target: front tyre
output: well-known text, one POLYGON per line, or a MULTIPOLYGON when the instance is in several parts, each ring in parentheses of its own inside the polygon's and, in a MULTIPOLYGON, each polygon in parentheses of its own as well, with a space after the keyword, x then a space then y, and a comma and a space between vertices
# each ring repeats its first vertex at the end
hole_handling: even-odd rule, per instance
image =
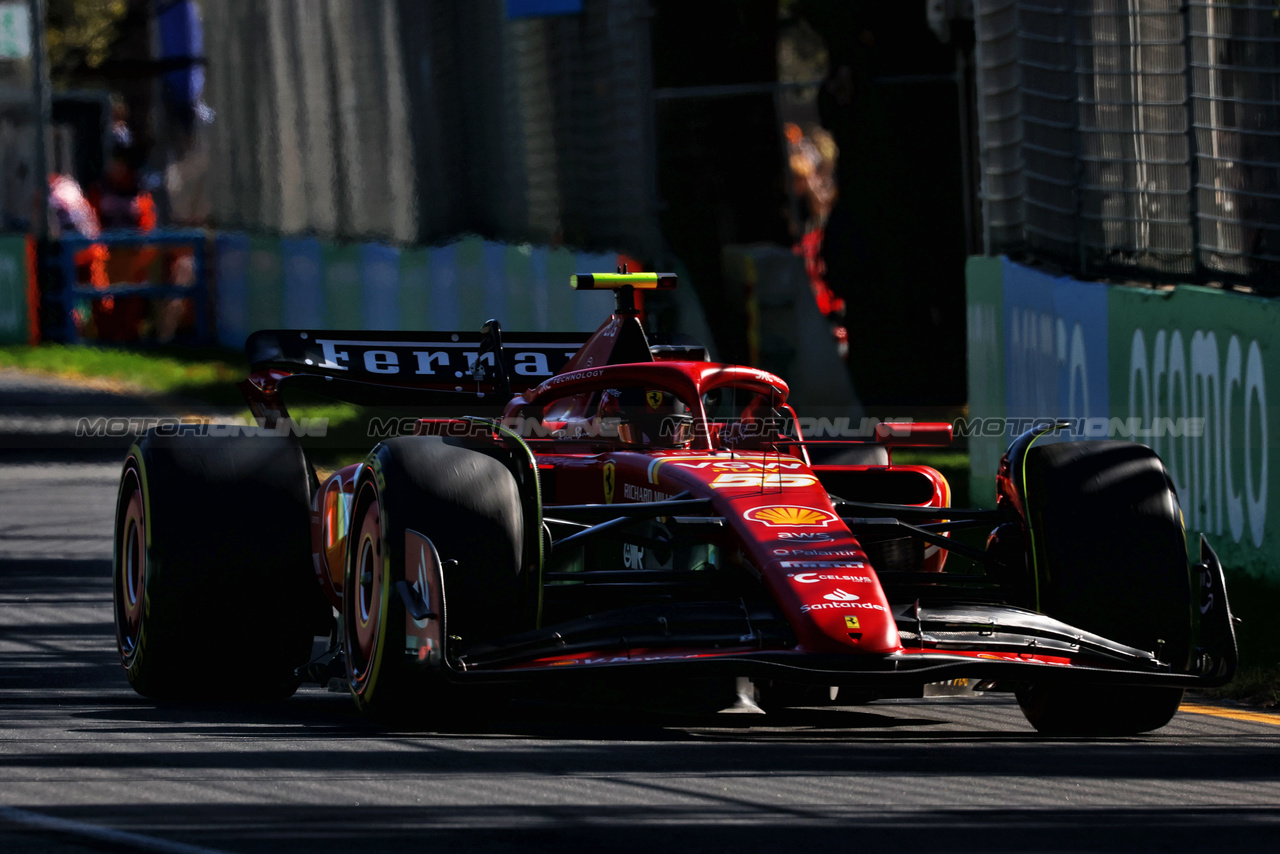
POLYGON ((1102 737, 1134 735, 1159 729, 1169 723, 1181 704, 1184 690, 1178 688, 1159 688, 1124 686, 1101 689, 1085 689, 1056 685, 1033 684, 1016 692, 1018 703, 1026 719, 1041 734, 1055 736, 1087 736, 1102 737))
MULTIPOLYGON (((1191 651, 1191 589, 1181 512, 1171 480, 1160 458, 1146 446, 1120 441, 1085 441, 1033 447, 1026 452, 1023 484, 1038 610, 1067 623, 1154 654, 1174 672, 1186 671, 1191 651)), ((1182 689, 1127 686, 1074 687, 1049 683, 1028 685, 1016 693, 1027 720, 1044 735, 1130 736, 1162 727, 1174 717, 1182 697, 1182 689)))

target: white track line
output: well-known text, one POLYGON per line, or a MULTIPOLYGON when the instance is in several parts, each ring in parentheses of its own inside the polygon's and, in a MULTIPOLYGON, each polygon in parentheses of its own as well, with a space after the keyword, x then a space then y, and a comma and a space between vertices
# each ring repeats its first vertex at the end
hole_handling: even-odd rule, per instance
POLYGON ((158 838, 120 831, 86 823, 52 817, 12 807, 0 807, 0 820, 21 826, 57 832, 114 844, 130 846, 138 850, 157 852, 161 854, 228 854, 223 851, 175 842, 158 838))

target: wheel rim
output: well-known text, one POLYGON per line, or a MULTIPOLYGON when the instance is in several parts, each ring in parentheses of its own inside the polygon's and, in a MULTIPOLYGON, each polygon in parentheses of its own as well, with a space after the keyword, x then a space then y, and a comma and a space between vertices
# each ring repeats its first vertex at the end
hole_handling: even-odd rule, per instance
POLYGON ((380 507, 376 496, 369 501, 362 517, 352 552, 352 559, 355 565, 352 579, 344 594, 351 605, 344 609, 349 622, 347 651, 353 687, 359 692, 368 686, 381 637, 383 570, 381 554, 381 530, 380 507))
POLYGON ((116 612, 120 653, 126 661, 135 653, 140 639, 144 608, 147 565, 145 504, 135 470, 130 469, 124 476, 124 489, 127 496, 117 544, 117 559, 120 570, 117 575, 116 612))

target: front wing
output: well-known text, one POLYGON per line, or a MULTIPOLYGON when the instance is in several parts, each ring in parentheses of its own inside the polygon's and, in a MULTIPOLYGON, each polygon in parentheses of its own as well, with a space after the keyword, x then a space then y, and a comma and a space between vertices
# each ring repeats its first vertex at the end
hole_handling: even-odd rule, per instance
POLYGON ((735 602, 684 603, 673 610, 650 607, 594 616, 508 638, 446 659, 444 667, 454 681, 494 682, 586 678, 608 671, 644 672, 659 671, 668 676, 748 676, 792 682, 894 691, 909 687, 963 678, 982 680, 990 687, 1011 683, 1067 681, 1092 685, 1138 685, 1154 687, 1216 687, 1231 680, 1238 661, 1233 619, 1227 599, 1222 567, 1207 540, 1201 539, 1201 560, 1195 567, 1199 580, 1199 643, 1187 671, 1175 671, 1148 652, 1127 646, 1035 612, 1006 605, 949 603, 932 607, 914 603, 894 609, 904 649, 889 655, 807 653, 790 647, 787 627, 776 615, 735 602))

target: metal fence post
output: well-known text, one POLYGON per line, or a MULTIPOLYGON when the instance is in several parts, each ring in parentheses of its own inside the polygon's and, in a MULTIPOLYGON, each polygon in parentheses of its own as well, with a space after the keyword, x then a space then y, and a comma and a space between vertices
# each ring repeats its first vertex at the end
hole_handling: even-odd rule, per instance
POLYGON ((1195 111, 1194 43, 1190 2, 1183 2, 1181 8, 1183 24, 1184 54, 1185 105, 1188 151, 1189 188, 1188 209, 1191 231, 1192 276, 1194 281, 1205 281, 1205 267, 1202 263, 1199 208, 1199 158, 1195 111))

